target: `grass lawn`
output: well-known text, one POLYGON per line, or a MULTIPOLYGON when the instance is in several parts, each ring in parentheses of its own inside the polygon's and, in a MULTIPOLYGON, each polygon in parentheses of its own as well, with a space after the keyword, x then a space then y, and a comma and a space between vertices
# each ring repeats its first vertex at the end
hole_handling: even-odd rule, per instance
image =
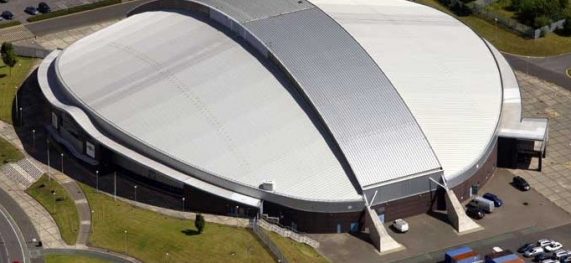
POLYGON ((65 189, 54 180, 48 180, 47 176, 43 175, 40 179, 27 189, 26 192, 35 199, 42 204, 55 220, 61 233, 62 237, 66 243, 72 245, 76 243, 79 229, 79 218, 77 209, 72 199, 68 195, 65 189), (55 191, 55 211, 54 208, 54 197, 51 191, 55 191))
POLYGON ((112 261, 103 260, 103 259, 96 258, 80 255, 48 255, 44 257, 46 263, 111 263, 112 261))
POLYGON ((505 30, 500 27, 497 27, 493 24, 474 16, 458 17, 456 16, 444 6, 439 3, 438 0, 417 0, 417 2, 443 11, 456 17, 470 27, 477 33, 489 41, 495 46, 502 51, 521 55, 538 56, 552 56, 571 52, 571 37, 561 36, 550 32, 546 37, 534 40, 530 39, 526 39, 514 33, 505 30))
POLYGON ((284 254, 284 255, 289 262, 298 262, 319 263, 323 263, 328 262, 328 260, 315 251, 313 248, 305 244, 298 243, 288 238, 284 238, 280 236, 276 233, 270 231, 266 231, 270 238, 280 249, 284 254))
POLYGON ((138 208, 120 201, 114 201, 112 197, 98 193, 92 188, 82 184, 82 188, 86 194, 93 212, 93 222, 94 232, 90 238, 90 245, 115 251, 133 256, 145 262, 270 262, 274 260, 269 251, 259 242, 254 234, 249 229, 231 227, 207 222, 203 234, 196 234, 193 221, 169 217, 150 211, 138 208))
POLYGON ((12 122, 12 106, 14 99, 16 91, 16 87, 20 87, 22 83, 25 79, 31 68, 35 60, 32 58, 18 57, 18 62, 11 72, 11 77, 10 74, 10 68, 4 65, 0 59, 0 120, 4 121, 11 124, 12 122))
POLYGON ((24 158, 24 155, 15 147, 10 143, 2 138, 0 138, 0 165, 7 164, 5 163, 11 162, 15 162, 24 158))

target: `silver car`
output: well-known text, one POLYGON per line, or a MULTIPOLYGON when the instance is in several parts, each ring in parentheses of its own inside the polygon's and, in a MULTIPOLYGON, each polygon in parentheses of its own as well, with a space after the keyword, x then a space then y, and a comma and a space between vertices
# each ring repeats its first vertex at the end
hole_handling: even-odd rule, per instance
POLYGON ((544 253, 544 251, 543 247, 539 246, 538 246, 524 252, 524 256, 527 257, 533 257, 538 254, 543 253, 544 253))

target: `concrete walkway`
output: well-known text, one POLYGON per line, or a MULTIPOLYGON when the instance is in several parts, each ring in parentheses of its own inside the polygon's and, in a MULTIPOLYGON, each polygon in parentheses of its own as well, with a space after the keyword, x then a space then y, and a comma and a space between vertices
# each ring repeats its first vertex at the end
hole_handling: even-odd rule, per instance
POLYGON ((7 178, 4 174, 0 174, 0 186, 23 210, 31 221, 39 235, 39 239, 43 242, 44 247, 49 248, 56 248, 67 247, 62 238, 58 227, 54 220, 44 207, 26 193, 24 188, 19 184, 7 178))
MULTIPOLYGON (((41 239, 46 247, 52 248, 67 247, 64 243, 56 223, 43 206, 36 201, 24 192, 29 185, 18 181, 20 180, 10 180, 7 176, 3 176, 0 180, 0 187, 8 191, 14 199, 24 210, 32 220, 34 225, 38 231, 41 239)), ((79 186, 76 182, 65 175, 60 173, 52 173, 51 175, 68 193, 76 205, 80 221, 80 228, 75 248, 85 248, 91 232, 91 210, 84 194, 79 186)), ((27 161, 42 171, 47 171, 47 166, 29 156, 26 152, 13 127, 6 123, 0 121, 0 137, 4 138, 18 148, 25 154, 27 161)), ((16 171, 12 168, 11 170, 17 173, 20 173, 22 177, 30 177, 24 175, 26 171, 16 171)), ((14 164, 6 164, 10 166, 14 164)), ((36 180, 38 178, 31 178, 36 180)))

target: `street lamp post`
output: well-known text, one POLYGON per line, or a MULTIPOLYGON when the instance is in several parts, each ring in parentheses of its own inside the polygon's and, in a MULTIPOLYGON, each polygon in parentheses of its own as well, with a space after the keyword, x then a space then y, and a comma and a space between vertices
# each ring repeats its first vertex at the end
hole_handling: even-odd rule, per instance
POLYGON ((100 171, 96 170, 96 191, 99 192, 98 186, 98 182, 99 172, 100 171))
POLYGON ((35 152, 35 131, 36 133, 35 129, 32 129, 32 133, 33 143, 33 149, 35 152))
POLYGON ((134 201, 137 202, 137 185, 134 185, 134 201))
POLYGON ((16 119, 18 119, 19 115, 19 108, 20 110, 18 103, 18 88, 19 87, 15 86, 16 91, 15 96, 15 103, 16 115, 16 119))
POLYGON ((50 171, 50 148, 49 139, 46 140, 47 146, 47 168, 48 180, 51 180, 50 171))
POLYGON ((127 252, 127 232, 128 234, 127 230, 124 230, 125 244, 125 252, 127 252))
POLYGON ((91 210, 91 233, 95 232, 94 231, 94 225, 95 219, 94 221, 95 211, 93 210, 91 210))
POLYGON ((52 191, 53 201, 53 212, 55 215, 56 211, 56 191, 52 191))
POLYGON ((185 197, 182 197, 182 202, 183 206, 182 207, 182 211, 185 212, 185 197))
POLYGON ((63 163, 64 153, 62 153, 60 154, 61 160, 61 171, 63 175, 64 172, 64 167, 63 163))
POLYGON ((236 210, 236 216, 238 216, 239 212, 239 206, 237 205, 235 206, 236 210))
POLYGON ((23 126, 23 109, 21 106, 19 109, 19 115, 20 113, 19 119, 19 123, 22 128, 23 126))

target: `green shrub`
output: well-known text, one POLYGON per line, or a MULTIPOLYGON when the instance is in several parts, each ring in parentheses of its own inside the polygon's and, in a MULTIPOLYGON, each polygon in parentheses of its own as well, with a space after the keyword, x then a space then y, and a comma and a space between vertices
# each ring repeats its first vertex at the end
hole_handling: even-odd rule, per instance
POLYGON ((197 214, 195 220, 195 226, 198 232, 198 233, 202 233, 205 226, 205 222, 204 218, 201 214, 197 214))
POLYGON ((552 22, 550 18, 546 16, 541 16, 536 18, 535 17, 534 26, 536 28, 540 28, 550 24, 552 22))
POLYGON ((14 26, 22 24, 18 21, 10 21, 8 22, 1 22, 0 24, 0 28, 5 28, 14 26))
POLYGON ((92 3, 73 7, 65 9, 57 10, 49 13, 41 14, 34 16, 28 18, 27 21, 30 22, 38 21, 51 18, 62 16, 79 12, 86 11, 102 7, 120 3, 122 0, 103 0, 96 2, 92 3))

